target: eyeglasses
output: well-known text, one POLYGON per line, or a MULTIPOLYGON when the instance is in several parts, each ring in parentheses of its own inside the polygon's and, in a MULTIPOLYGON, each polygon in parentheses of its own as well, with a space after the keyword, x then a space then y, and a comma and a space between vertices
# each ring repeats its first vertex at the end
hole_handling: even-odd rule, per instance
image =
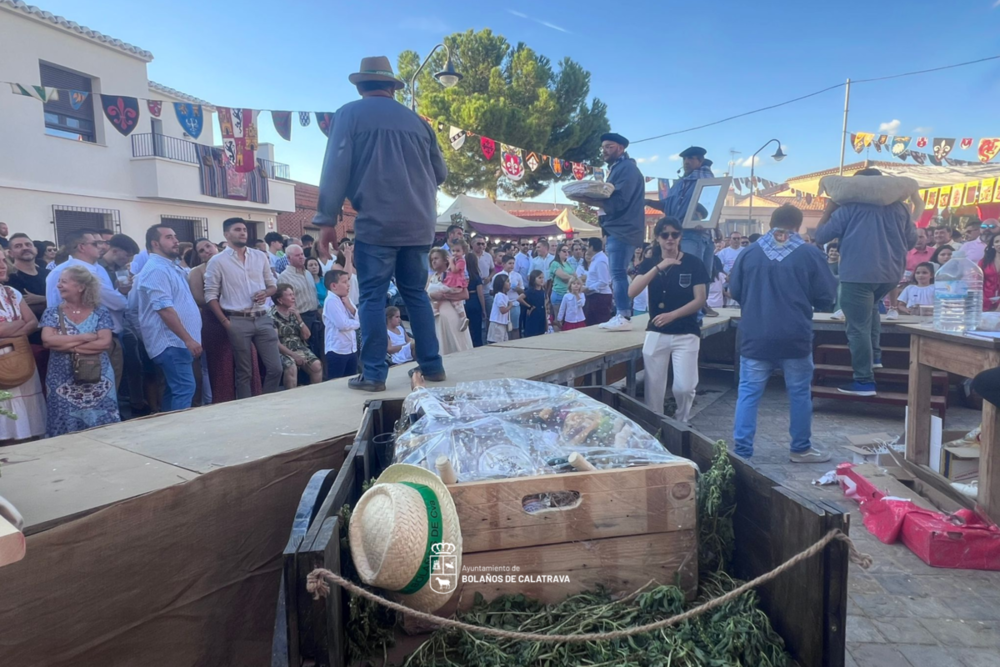
POLYGON ((981 229, 996 229, 996 225, 994 224, 981 224, 981 229))
POLYGON ((683 235, 679 232, 673 231, 675 232, 663 232, 659 234, 659 238, 664 240, 671 239, 679 239, 683 235))

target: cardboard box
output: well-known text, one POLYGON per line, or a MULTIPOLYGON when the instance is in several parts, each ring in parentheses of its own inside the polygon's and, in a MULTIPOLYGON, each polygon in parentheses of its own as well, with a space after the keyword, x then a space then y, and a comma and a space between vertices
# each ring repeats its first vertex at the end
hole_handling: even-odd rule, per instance
POLYGON ((851 444, 845 447, 852 455, 852 464, 872 464, 880 466, 888 466, 895 465, 894 460, 889 453, 876 453, 876 449, 887 443, 892 442, 897 439, 887 433, 873 433, 854 436, 848 436, 848 440, 851 444))
POLYGON ((968 446, 946 446, 942 448, 939 473, 952 481, 962 481, 978 479, 980 456, 980 448, 968 446))

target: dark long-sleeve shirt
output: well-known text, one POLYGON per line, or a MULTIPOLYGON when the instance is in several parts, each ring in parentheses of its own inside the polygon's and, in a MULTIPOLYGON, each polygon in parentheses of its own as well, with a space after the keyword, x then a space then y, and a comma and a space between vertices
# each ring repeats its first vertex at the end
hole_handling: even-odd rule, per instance
POLYGON ((434 241, 437 187, 447 178, 447 170, 434 133, 428 123, 406 107, 387 97, 366 97, 343 106, 336 112, 334 126, 328 142, 321 176, 318 209, 314 224, 333 226, 346 197, 357 212, 355 223, 356 239, 364 243, 387 246, 426 246, 434 241))
POLYGON ((817 244, 822 245, 839 238, 839 277, 842 282, 872 283, 877 284, 896 283, 902 279, 905 269, 907 252, 915 245, 917 235, 907 207, 901 203, 894 203, 888 206, 855 203, 842 205, 831 215, 829 222, 819 228, 815 235, 817 244))
POLYGON ((812 354, 812 324, 813 310, 831 310, 836 298, 837 283, 827 266, 826 256, 817 247, 807 244, 800 245, 780 261, 769 259, 760 243, 753 243, 741 252, 729 276, 729 293, 741 304, 741 318, 739 324, 740 354, 746 358, 771 361, 803 358, 812 354))
POLYGON ((626 155, 611 166, 607 181, 615 186, 615 190, 610 197, 602 202, 604 213, 600 218, 600 224, 606 234, 617 238, 631 245, 642 245, 645 233, 645 208, 644 195, 645 181, 634 160, 626 155))

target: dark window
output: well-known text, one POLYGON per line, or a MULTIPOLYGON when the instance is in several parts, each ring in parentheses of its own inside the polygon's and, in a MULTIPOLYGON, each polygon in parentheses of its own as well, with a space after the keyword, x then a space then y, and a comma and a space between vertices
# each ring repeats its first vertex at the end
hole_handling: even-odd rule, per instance
POLYGON ((86 228, 107 229, 113 232, 120 232, 120 213, 116 210, 75 207, 53 206, 53 217, 55 225, 56 244, 60 244, 67 234, 77 230, 86 228))
POLYGON ((95 105, 91 78, 50 65, 40 63, 41 84, 45 87, 54 87, 60 89, 58 99, 44 104, 44 113, 46 133, 50 135, 90 142, 96 142, 95 125, 95 105), (74 110, 71 90, 89 93, 78 108, 74 110))
POLYGON ((247 245, 253 248, 253 243, 259 238, 263 238, 258 236, 258 227, 259 223, 247 221, 246 226, 248 234, 247 235, 247 245))
POLYGON ((161 216, 161 224, 169 227, 174 230, 179 241, 194 243, 195 239, 203 236, 207 237, 207 219, 201 218, 191 218, 167 216, 161 216))

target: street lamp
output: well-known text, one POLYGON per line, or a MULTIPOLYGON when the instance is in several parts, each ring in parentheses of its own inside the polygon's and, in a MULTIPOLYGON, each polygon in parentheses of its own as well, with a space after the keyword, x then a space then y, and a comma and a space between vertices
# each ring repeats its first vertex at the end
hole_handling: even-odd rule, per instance
POLYGON ((753 210, 754 180, 755 157, 771 143, 777 143, 778 147, 776 151, 771 157, 777 162, 779 162, 786 157, 782 150, 780 141, 773 139, 767 142, 753 154, 750 160, 751 166, 751 187, 748 217, 752 225, 753 221, 752 214, 753 210))
POLYGON ((450 50, 445 44, 437 44, 423 61, 411 78, 409 83, 411 98, 411 110, 415 111, 415 84, 417 77, 437 50, 441 48, 445 48, 447 57, 444 69, 434 74, 433 77, 439 81, 445 88, 450 88, 456 85, 461 79, 462 75, 455 70, 451 55, 450 50))

